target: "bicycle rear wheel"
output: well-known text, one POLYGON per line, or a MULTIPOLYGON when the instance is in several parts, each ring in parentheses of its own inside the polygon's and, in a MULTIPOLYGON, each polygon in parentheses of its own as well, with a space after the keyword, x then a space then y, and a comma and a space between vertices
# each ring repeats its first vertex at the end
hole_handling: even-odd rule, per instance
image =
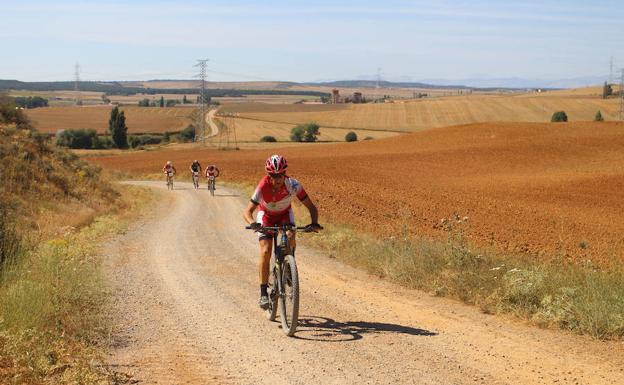
POLYGON ((210 190, 211 196, 214 196, 214 186, 215 188, 214 183, 215 183, 213 179, 210 184, 210 190))
POLYGON ((299 289, 298 272, 294 256, 290 255, 285 255, 281 273, 282 277, 283 294, 280 298, 280 315, 283 332, 289 336, 294 335, 298 324, 299 302, 299 289))

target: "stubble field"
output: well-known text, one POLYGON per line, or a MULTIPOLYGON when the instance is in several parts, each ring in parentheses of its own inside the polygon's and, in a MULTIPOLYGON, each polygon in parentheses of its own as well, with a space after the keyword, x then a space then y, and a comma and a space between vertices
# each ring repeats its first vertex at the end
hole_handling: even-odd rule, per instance
MULTIPOLYGON (((540 259, 587 260, 606 265, 624 258, 624 161, 624 123, 588 123, 560 124, 506 123, 473 124, 429 130, 378 141, 343 144, 314 144, 279 150, 219 151, 212 149, 171 150, 129 153, 125 155, 89 158, 108 169, 124 170, 134 175, 157 173, 166 160, 172 160, 182 171, 193 158, 218 164, 226 180, 254 183, 263 175, 263 161, 272 152, 279 152, 288 158, 292 175, 301 181, 320 208, 321 219, 349 224, 363 231, 389 237, 407 229, 412 233, 442 240, 449 235, 442 225, 442 219, 456 216, 469 218, 463 234, 469 242, 482 247, 491 247, 504 252, 528 254, 540 259)), ((183 171, 179 178, 186 178, 183 171)))
MULTIPOLYGON (((27 116, 38 130, 45 133, 55 133, 61 129, 93 128, 99 133, 104 133, 108 131, 108 123, 112 106, 87 106, 79 107, 73 106, 71 107, 51 107, 26 110, 27 116)), ((119 107, 124 112, 129 133, 159 133, 180 131, 191 123, 194 109, 189 107, 119 107)))
POLYGON ((323 127, 413 132, 429 128, 483 122, 548 122, 554 112, 562 110, 566 112, 570 121, 591 121, 599 109, 606 120, 617 120, 619 112, 619 100, 616 98, 604 100, 596 96, 584 94, 574 94, 568 93, 557 93, 547 96, 543 93, 511 95, 473 95, 411 100, 376 104, 355 104, 327 106, 309 105, 289 105, 265 107, 259 104, 244 104, 225 106, 223 110, 239 114, 243 118, 276 123, 295 124, 314 121, 323 127))

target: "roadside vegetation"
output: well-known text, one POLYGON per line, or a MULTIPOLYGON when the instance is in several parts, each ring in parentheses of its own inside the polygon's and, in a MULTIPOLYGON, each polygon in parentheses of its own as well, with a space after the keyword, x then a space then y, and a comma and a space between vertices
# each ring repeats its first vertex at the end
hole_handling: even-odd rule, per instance
POLYGON ((83 384, 98 383, 106 378, 105 370, 95 364, 99 361, 99 345, 107 330, 104 309, 106 305, 104 288, 97 258, 97 245, 103 236, 124 230, 124 219, 110 214, 132 211, 138 193, 122 195, 103 178, 98 167, 87 164, 71 153, 50 145, 46 137, 31 129, 25 117, 9 98, 0 95, 0 179, 0 384, 83 384))
POLYGON ((330 225, 322 232, 312 238, 315 245, 334 257, 381 277, 391 280, 407 287, 426 291, 434 295, 455 298, 469 304, 476 305, 485 312, 494 314, 509 313, 543 327, 566 329, 579 334, 586 334, 598 339, 622 339, 624 335, 624 270, 620 264, 607 271, 598 269, 590 263, 573 263, 563 260, 556 262, 540 262, 522 255, 507 255, 491 250, 480 250, 471 246, 463 236, 464 227, 469 226, 468 220, 456 217, 445 220, 443 224, 448 232, 448 240, 444 242, 410 236, 406 231, 388 239, 364 235, 346 227, 330 225))

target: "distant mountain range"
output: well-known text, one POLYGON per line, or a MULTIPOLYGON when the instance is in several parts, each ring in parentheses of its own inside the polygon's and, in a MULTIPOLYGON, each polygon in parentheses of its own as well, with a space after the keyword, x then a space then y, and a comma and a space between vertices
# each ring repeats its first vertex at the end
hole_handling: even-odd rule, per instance
POLYGON ((338 81, 317 82, 303 83, 301 84, 312 86, 340 87, 347 88, 374 88, 378 86, 384 88, 422 88, 426 89, 437 88, 446 88, 461 89, 470 88, 462 85, 452 84, 437 85, 420 82, 401 82, 381 81, 377 82, 376 80, 336 80, 338 81))
MULTIPOLYGON (((542 88, 546 89, 567 88, 576 88, 601 85, 610 77, 606 75, 600 76, 590 76, 556 79, 524 78, 520 77, 507 77, 493 78, 485 76, 477 76, 469 78, 457 79, 431 78, 421 79, 417 79, 407 76, 391 77, 378 83, 380 87, 425 88, 451 88, 458 89, 467 88, 490 89, 529 89, 542 88)), ((332 87, 375 87, 377 82, 374 75, 361 75, 351 78, 355 80, 321 80, 313 82, 304 83, 310 85, 322 85, 332 87)), ((620 82, 616 78, 613 82, 620 82)))

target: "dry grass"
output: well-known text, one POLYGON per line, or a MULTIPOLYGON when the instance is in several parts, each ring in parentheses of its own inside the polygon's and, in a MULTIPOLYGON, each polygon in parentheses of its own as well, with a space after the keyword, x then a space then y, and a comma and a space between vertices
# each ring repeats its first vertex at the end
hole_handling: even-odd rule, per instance
MULTIPOLYGON (((27 115, 35 128, 44 133, 55 133, 61 129, 93 128, 99 133, 107 133, 111 106, 93 106, 91 107, 52 107, 27 110, 27 115)), ((189 107, 167 107, 163 108, 153 107, 146 108, 136 107, 121 107, 120 109, 125 112, 126 122, 130 133, 153 133, 176 132, 183 129, 192 122, 192 116, 194 109, 189 107)))
POLYGON ((622 266, 608 271, 600 271, 590 264, 582 266, 562 263, 544 263, 516 255, 507 255, 473 248, 466 244, 461 227, 468 224, 460 219, 447 222, 449 235, 447 241, 434 241, 409 236, 406 232, 397 232, 393 237, 382 239, 362 234, 345 227, 330 225, 322 232, 312 237, 312 242, 331 255, 379 276, 385 277, 408 287, 423 290, 439 296, 448 296, 479 307, 486 313, 510 313, 544 327, 560 328, 602 339, 622 339, 624 335, 624 273, 622 266))

